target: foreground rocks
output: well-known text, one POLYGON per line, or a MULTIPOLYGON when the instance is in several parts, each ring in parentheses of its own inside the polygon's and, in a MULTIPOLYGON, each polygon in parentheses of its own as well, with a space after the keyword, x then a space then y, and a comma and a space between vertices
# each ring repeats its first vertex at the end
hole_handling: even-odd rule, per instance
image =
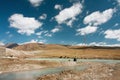
POLYGON ((71 70, 63 71, 59 73, 46 75, 44 76, 39 77, 37 80, 120 80, 120 75, 119 77, 120 71, 120 63, 115 64, 111 64, 97 63, 86 63, 90 65, 89 66, 87 69, 79 71, 77 70, 71 70))

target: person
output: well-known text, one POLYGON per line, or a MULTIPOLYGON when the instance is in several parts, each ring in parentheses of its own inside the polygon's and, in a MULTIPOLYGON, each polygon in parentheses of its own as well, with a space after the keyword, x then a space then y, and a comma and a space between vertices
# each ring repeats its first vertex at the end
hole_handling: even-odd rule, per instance
POLYGON ((74 58, 73 61, 77 61, 77 58, 74 58))

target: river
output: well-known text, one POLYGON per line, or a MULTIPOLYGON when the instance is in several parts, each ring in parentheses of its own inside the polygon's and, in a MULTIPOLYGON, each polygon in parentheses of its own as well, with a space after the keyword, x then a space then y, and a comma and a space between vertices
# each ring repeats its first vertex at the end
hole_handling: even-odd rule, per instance
MULTIPOLYGON (((19 72, 11 72, 0 74, 0 80, 36 80, 36 78, 41 76, 44 75, 56 73, 59 73, 61 71, 69 69, 68 70, 70 69, 75 70, 83 70, 87 68, 89 66, 70 66, 68 67, 64 67, 50 68, 46 68, 38 70, 23 71, 19 72)), ((101 62, 110 64, 113 63, 120 63, 120 60, 111 60, 101 59, 103 60, 99 59, 79 59, 76 61, 81 62, 101 62)), ((73 61, 73 59, 66 59, 52 58, 53 59, 49 58, 30 58, 25 60, 40 60, 55 61, 73 61)))

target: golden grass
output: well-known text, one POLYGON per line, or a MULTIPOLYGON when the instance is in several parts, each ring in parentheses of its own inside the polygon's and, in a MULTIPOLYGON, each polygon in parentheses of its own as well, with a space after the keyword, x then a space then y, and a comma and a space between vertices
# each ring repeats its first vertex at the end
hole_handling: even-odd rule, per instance
POLYGON ((120 59, 120 49, 54 49, 50 50, 44 50, 42 54, 41 53, 39 54, 34 55, 37 57, 56 57, 71 58, 75 57, 80 58, 100 58, 98 59, 102 58, 105 59, 103 58, 110 59, 120 59))

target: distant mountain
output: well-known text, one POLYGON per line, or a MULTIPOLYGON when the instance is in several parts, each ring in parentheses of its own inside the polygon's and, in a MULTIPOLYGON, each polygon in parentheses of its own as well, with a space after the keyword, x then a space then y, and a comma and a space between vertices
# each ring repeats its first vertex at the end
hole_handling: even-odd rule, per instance
POLYGON ((62 45, 54 44, 48 44, 34 43, 27 43, 29 44, 25 44, 14 47, 13 49, 20 50, 28 51, 37 50, 42 50, 55 49, 67 49, 67 47, 62 45))
POLYGON ((17 43, 9 43, 4 46, 7 48, 13 48, 19 46, 17 43))
POLYGON ((71 46, 68 48, 75 49, 120 49, 120 47, 107 46, 71 46))
POLYGON ((19 45, 16 43, 9 43, 11 44, 6 44, 5 47, 10 48, 17 50, 29 51, 40 50, 45 50, 58 49, 60 50, 65 49, 120 49, 120 47, 116 47, 102 46, 74 46, 68 45, 54 44, 49 44, 35 43, 28 43, 20 45, 19 45))

